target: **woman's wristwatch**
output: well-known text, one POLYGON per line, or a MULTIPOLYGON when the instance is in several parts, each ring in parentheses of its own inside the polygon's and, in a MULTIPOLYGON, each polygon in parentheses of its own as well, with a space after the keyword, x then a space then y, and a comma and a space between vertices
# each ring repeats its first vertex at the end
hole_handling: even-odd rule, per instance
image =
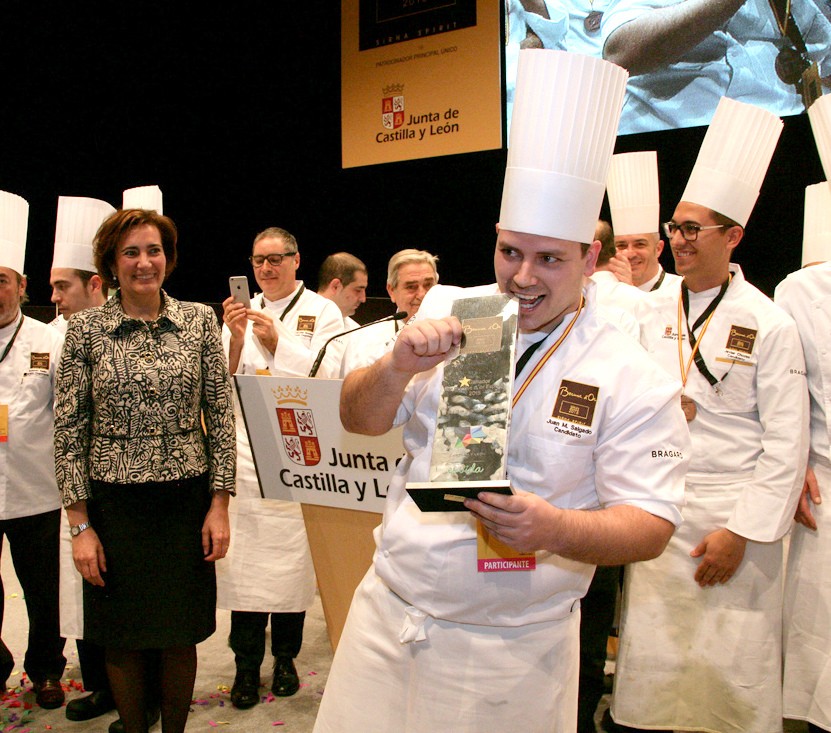
POLYGON ((89 522, 84 522, 77 525, 70 525, 70 533, 72 537, 77 537, 81 533, 92 526, 89 522))

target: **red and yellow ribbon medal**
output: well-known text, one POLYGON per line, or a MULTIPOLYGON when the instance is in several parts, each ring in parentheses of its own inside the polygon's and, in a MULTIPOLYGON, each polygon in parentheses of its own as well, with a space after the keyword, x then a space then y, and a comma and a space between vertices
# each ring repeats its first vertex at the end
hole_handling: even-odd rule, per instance
POLYGON ((688 423, 695 419, 697 412, 696 404, 692 399, 684 394, 684 391, 693 361, 705 334, 711 320, 715 312, 715 309, 710 313, 703 325, 701 333, 691 351, 689 358, 685 364, 683 356, 682 321, 682 298, 679 297, 678 306, 678 345, 679 363, 682 385, 681 406, 688 423))

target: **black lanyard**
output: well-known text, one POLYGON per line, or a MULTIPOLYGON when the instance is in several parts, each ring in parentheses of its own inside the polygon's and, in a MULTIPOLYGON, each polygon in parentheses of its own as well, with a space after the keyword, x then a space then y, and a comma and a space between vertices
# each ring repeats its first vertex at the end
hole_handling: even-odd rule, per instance
MULTIPOLYGON (((289 303, 283 311, 279 318, 280 322, 284 320, 286 316, 296 304, 304 291, 305 287, 303 283, 297 292, 289 303)), ((263 311, 266 307, 264 299, 264 296, 261 296, 260 304, 263 311)))
POLYGON ((20 319, 14 332, 9 342, 6 346, 0 358, 0 364, 4 361, 8 355, 15 341, 22 326, 24 316, 21 313, 20 319))
POLYGON ((666 274, 665 270, 662 269, 659 278, 654 285, 650 288, 650 292, 658 290, 663 282, 666 274))
MULTIPOLYGON (((715 310, 725 295, 732 278, 732 275, 722 284, 719 292, 696 321, 690 329, 689 322, 689 293, 686 283, 682 281, 681 288, 682 301, 687 328, 690 347, 694 348, 696 344, 696 340, 694 333, 708 318, 715 310)), ((699 371, 707 380, 711 386, 715 386, 720 380, 713 376, 706 365, 699 349, 695 352, 694 359, 696 365, 699 371)))
MULTIPOLYGON (((528 346, 517 361, 515 368, 515 378, 520 374, 525 366, 533 355, 546 340, 557 330, 557 325, 542 338, 528 346)), ((567 328, 565 333, 562 338, 563 340, 567 336, 583 309, 585 301, 581 293, 580 301, 574 317, 567 328)), ((560 342, 553 347, 556 349, 560 342)))
POLYGON ((547 334, 541 339, 539 339, 526 348, 525 350, 517 361, 515 368, 515 377, 521 373, 524 367, 533 355, 552 333, 557 329, 552 329, 552 331, 547 334))

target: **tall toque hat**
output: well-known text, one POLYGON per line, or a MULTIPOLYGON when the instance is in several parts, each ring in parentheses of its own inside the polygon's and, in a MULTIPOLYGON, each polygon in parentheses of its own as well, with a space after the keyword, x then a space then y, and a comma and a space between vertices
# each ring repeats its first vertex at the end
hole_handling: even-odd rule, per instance
POLYGON ((527 49, 520 52, 507 162, 500 215, 500 227, 509 230, 580 242, 593 242, 618 126, 628 73, 623 69, 602 59, 569 52, 541 49, 527 49))

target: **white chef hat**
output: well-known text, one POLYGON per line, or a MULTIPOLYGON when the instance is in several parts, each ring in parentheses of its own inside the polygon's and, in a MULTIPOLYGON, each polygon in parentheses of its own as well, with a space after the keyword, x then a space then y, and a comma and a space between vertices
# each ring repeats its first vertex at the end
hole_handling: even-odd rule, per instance
POLYGON ((96 269, 93 256, 93 239, 103 220, 115 212, 115 208, 105 201, 91 198, 59 196, 58 203, 54 251, 52 268, 70 268, 95 273, 96 269))
POLYGON ((616 236, 654 233, 658 232, 660 213, 659 189, 656 151, 644 151, 613 155, 606 185, 611 213, 613 229, 616 236))
POLYGON ((540 49, 528 49, 520 51, 499 226, 504 229, 580 242, 593 242, 618 126, 628 74, 624 69, 601 59, 570 52, 540 49))
POLYGON ((128 189, 123 192, 122 209, 134 208, 154 210, 161 216, 163 213, 163 197, 161 189, 156 185, 149 185, 128 189))
POLYGON ((0 266, 10 268, 20 275, 24 274, 25 251, 28 225, 29 204, 26 200, 15 194, 0 190, 0 266))
POLYGON ((831 186, 827 181, 807 186, 805 190, 805 200, 802 257, 802 266, 812 263, 823 262, 831 260, 831 186))
POLYGON ((808 114, 826 179, 831 179, 831 95, 822 95, 808 108, 808 114))
POLYGON ((722 97, 705 136, 694 167, 681 200, 707 207, 745 226, 753 209, 783 126, 782 121, 774 114, 753 105, 722 97))

